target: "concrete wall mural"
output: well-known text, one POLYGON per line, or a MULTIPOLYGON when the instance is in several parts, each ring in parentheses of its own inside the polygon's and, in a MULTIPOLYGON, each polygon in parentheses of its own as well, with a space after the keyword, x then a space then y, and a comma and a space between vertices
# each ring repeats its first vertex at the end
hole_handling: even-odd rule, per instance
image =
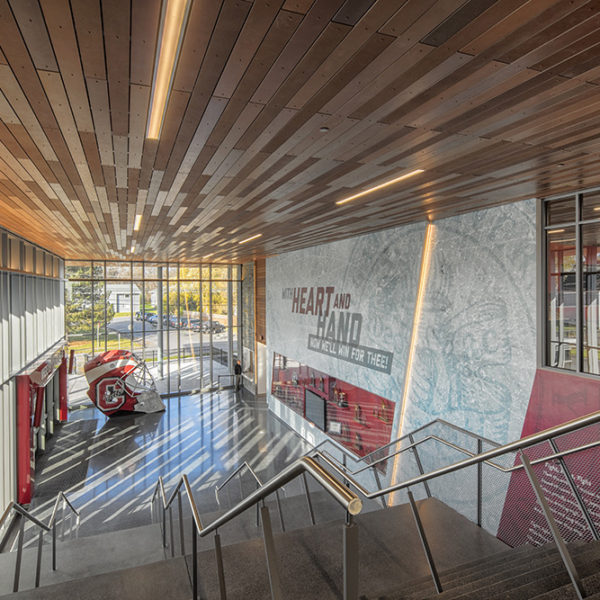
MULTIPOLYGON (((426 225, 415 224, 291 253, 267 260, 267 334, 270 366, 274 351, 395 402, 394 437, 440 417, 501 443, 520 436, 535 371, 535 267, 535 201, 531 200, 442 220, 434 224, 429 269, 418 326, 404 413, 404 423, 400 421, 426 225), (360 335, 351 327, 353 315, 360 315, 360 335), (332 326, 329 312, 324 319, 328 301, 337 321, 332 326), (339 330, 340 317, 345 320, 339 330)), ((449 503, 472 519, 473 495, 458 478, 443 483, 444 493, 449 503)), ((486 476, 487 498, 498 506, 484 519, 489 530, 497 528, 508 481, 486 476)), ((312 442, 318 443, 325 435, 270 396, 270 407, 312 442)), ((447 452, 437 449, 424 454, 423 459, 433 465, 448 461, 447 452)), ((400 463, 395 472, 396 479, 414 473, 414 465, 400 463)))
POLYGON ((531 200, 436 222, 430 270, 419 328, 411 386, 406 408, 404 430, 409 431, 435 418, 440 417, 501 443, 517 438, 520 434, 535 373, 536 341, 535 315, 536 311, 535 201, 531 200))
POLYGON ((278 256, 267 260, 267 336, 270 363, 274 351, 379 395, 397 401, 402 393, 419 271, 425 228, 424 223, 367 235, 278 256), (355 346, 356 353, 345 355, 349 345, 355 346), (316 344, 320 338, 325 342, 316 344))

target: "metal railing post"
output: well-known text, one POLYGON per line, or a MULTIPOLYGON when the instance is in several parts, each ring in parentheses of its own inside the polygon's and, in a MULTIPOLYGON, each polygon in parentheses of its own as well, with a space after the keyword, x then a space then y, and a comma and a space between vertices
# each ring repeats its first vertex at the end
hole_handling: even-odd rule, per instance
MULTIPOLYGON (((483 463, 478 461, 477 466, 477 524, 480 528, 482 525, 482 502, 483 472, 483 463)), ((481 454, 483 451, 483 444, 481 438, 477 438, 477 455, 481 454)))
POLYGON ((169 506, 169 515, 170 537, 171 557, 174 557, 174 534, 173 523, 172 506, 169 506))
POLYGON ((275 493, 278 510, 281 527, 282 531, 285 532, 285 526, 282 511, 281 501, 280 498, 279 491, 278 489, 275 493))
POLYGON ((353 520, 351 515, 347 512, 346 517, 346 521, 343 526, 343 600, 357 600, 359 589, 359 536, 358 527, 353 520))
MULTIPOLYGON (((345 453, 343 455, 343 462, 344 472, 347 468, 347 457, 345 453)), ((343 482, 346 487, 350 487, 350 483, 345 477, 343 481, 343 482)))
POLYGON ((35 585, 36 589, 40 585, 41 569, 42 554, 43 542, 43 530, 40 530, 38 540, 38 546, 36 568, 35 585))
MULTIPOLYGON (((378 490, 381 490, 381 483, 380 479, 379 474, 376 467, 374 465, 372 468, 372 472, 373 472, 377 487, 378 490)), ((386 496, 381 496, 380 498, 383 508, 387 508, 387 503, 385 497, 386 496)))
POLYGON ((225 579, 221 546, 220 535, 215 531, 214 541, 215 543, 215 554, 217 566, 219 586, 220 598, 222 600, 226 600, 226 588, 225 579))
MULTIPOLYGON (((565 476, 570 487, 587 524, 591 532, 593 537, 596 541, 600 540, 600 536, 591 516, 584 501, 566 464, 564 458, 560 457, 558 461, 563 469, 565 476)), ((554 452, 558 454, 559 450, 554 439, 548 439, 549 442, 554 452)))
POLYGON ((180 540, 181 550, 182 556, 185 556, 185 543, 184 538, 183 515, 183 509, 182 505, 181 490, 178 493, 178 498, 179 520, 180 540))
POLYGON ((23 547, 23 543, 25 522, 25 518, 21 515, 21 521, 19 533, 17 555, 15 565, 15 569, 13 587, 13 592, 18 592, 19 586, 21 566, 23 547))
POLYGON ((52 571, 56 571, 57 567, 56 552, 56 525, 54 522, 52 525, 52 571))
POLYGON ((561 535, 557 524, 552 514, 538 478, 534 471, 528 458, 522 450, 519 452, 525 470, 536 495, 541 509, 544 515, 557 547, 575 590, 577 597, 581 600, 585 597, 580 577, 574 564, 571 556, 561 535))
POLYGON ((305 473, 302 473, 302 479, 309 512, 310 517, 312 525, 315 525, 315 518, 312 504, 308 487, 308 484, 305 473))
POLYGON ((192 562, 193 560, 192 569, 192 574, 193 600, 198 600, 198 568, 197 563, 198 559, 197 552, 197 537, 196 524, 192 519, 192 562))
MULTIPOLYGON (((258 501, 256 504, 256 527, 258 528, 260 525, 260 507, 258 501)), ((256 486, 257 491, 260 487, 260 485, 257 481, 256 486)))
POLYGON ((270 517, 268 506, 261 506, 261 517, 263 533, 263 538, 265 550, 272 600, 282 600, 281 587, 278 560, 274 542, 270 517))
MULTIPOLYGON (((417 447, 415 445, 412 450, 419 473, 422 475, 425 473, 420 458, 417 447)), ((423 483, 426 494, 428 498, 432 497, 431 491, 429 485, 427 481, 424 481, 423 483)), ((412 433, 408 434, 408 438, 411 444, 414 444, 414 437, 412 433)))
POLYGON ((441 584, 434 561, 429 544, 426 537, 425 533, 412 492, 407 488, 407 493, 417 529, 426 557, 435 587, 438 594, 442 592, 442 588, 441 584))
POLYGON ((166 537, 166 509, 163 505, 162 510, 163 514, 162 518, 162 522, 163 544, 163 548, 167 548, 166 537))

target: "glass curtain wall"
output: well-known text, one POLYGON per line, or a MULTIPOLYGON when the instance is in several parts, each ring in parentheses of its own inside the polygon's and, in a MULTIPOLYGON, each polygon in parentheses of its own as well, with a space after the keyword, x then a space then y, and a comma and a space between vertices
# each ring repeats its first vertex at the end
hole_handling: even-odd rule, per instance
POLYGON ((66 328, 70 346, 76 353, 78 371, 83 372, 84 363, 97 353, 113 349, 128 349, 147 362, 161 393, 177 393, 231 385, 231 375, 236 360, 241 356, 239 306, 241 300, 240 267, 236 265, 211 265, 118 261, 66 261, 66 328))
POLYGON ((547 313, 546 340, 547 364, 555 368, 600 375, 600 190, 589 190, 566 197, 545 201, 546 264, 547 288, 546 309, 547 313))

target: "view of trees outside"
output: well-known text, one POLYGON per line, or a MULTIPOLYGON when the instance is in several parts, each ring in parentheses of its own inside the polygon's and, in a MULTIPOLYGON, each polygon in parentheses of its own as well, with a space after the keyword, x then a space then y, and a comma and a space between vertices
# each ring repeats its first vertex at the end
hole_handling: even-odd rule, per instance
POLYGON ((78 369, 96 353, 118 348, 130 350, 147 362, 157 382, 164 381, 163 391, 172 392, 189 389, 206 389, 221 383, 227 385, 227 375, 233 372, 233 363, 242 354, 238 347, 239 333, 240 270, 239 266, 205 265, 179 265, 171 263, 66 261, 66 328, 70 346, 78 356, 78 369))

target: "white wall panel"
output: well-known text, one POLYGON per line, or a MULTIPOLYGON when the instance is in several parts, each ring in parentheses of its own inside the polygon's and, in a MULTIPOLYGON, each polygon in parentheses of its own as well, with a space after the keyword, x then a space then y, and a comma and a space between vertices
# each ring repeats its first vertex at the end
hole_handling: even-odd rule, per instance
MULTIPOLYGON (((43 275, 45 268, 44 252, 25 241, 0 230, 0 270, 0 282, 0 512, 16 495, 16 405, 14 376, 44 353, 64 336, 64 281, 22 272, 35 270, 43 275)), ((57 273, 64 274, 64 264, 61 259, 48 255, 46 259, 57 273)))

